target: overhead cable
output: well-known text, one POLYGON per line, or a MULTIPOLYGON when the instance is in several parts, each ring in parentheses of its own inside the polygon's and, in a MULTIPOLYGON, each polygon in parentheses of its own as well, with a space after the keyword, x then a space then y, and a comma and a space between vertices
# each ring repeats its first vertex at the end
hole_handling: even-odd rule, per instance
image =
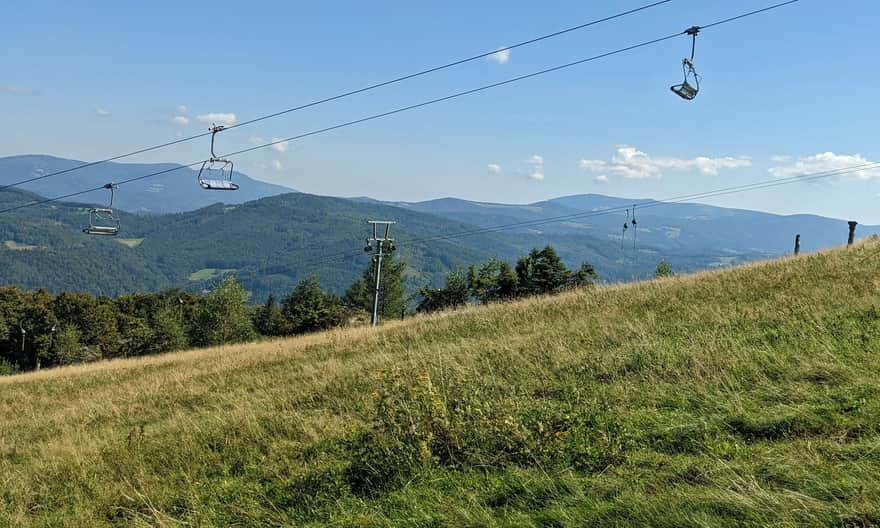
MULTIPOLYGON (((405 112, 492 89, 598 60, 669 40, 687 34, 685 30, 575 61, 471 89, 411 105, 349 121, 282 139, 277 140, 221 155, 226 158, 294 141, 405 112)), ((20 205, 0 210, 0 214, 55 201, 67 199, 103 189, 101 186, 55 197, 37 200, 20 205)), ((792 4, 800 0, 790 0, 712 23, 702 27, 713 27, 792 4)), ((115 182, 119 186, 202 164, 205 160, 199 161, 115 182)))
MULTIPOLYGON (((640 12, 668 3, 674 0, 659 0, 645 5, 523 41, 501 48, 481 53, 360 88, 344 92, 307 103, 260 116, 236 124, 225 126, 226 130, 230 130, 295 112, 402 82, 474 61, 517 48, 526 46, 640 12)), ((0 186, 1 190, 103 164, 187 142, 211 135, 210 131, 151 146, 141 148, 125 153, 86 163, 73 167, 40 175, 9 184, 0 186)))

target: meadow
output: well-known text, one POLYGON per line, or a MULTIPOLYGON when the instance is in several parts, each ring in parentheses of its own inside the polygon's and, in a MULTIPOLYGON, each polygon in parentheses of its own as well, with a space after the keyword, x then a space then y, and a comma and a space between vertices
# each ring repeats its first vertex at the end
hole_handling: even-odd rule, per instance
POLYGON ((515 527, 548 526, 879 526, 880 517, 880 243, 872 241, 841 249, 691 275, 616 286, 584 288, 553 296, 462 309, 371 328, 355 327, 287 339, 106 362, 0 377, 0 526, 482 526, 515 527))

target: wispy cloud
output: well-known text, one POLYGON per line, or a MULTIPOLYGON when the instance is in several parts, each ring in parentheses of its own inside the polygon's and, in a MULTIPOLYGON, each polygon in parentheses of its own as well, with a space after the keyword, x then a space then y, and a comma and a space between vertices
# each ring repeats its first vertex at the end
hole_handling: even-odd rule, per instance
POLYGON ((185 126, 189 124, 189 118, 185 116, 180 116, 180 115, 172 118, 172 123, 179 126, 185 126))
POLYGON ((188 110, 187 106, 181 104, 176 107, 176 113, 181 114, 186 114, 188 110))
POLYGON ((271 161, 271 167, 276 171, 281 171, 283 168, 282 162, 279 160, 275 159, 271 161))
POLYGON ((500 165, 496 164, 489 164, 488 166, 487 164, 487 169, 490 174, 499 174, 502 172, 502 168, 500 165))
POLYGON ((529 178, 535 181, 542 181, 545 179, 544 168, 544 159, 541 155, 535 154, 528 160, 528 164, 530 165, 529 178))
POLYGON ((778 154, 770 157, 770 160, 777 163, 783 163, 793 160, 792 156, 788 155, 782 155, 778 154))
POLYGON ((237 120, 235 113, 220 113, 210 112, 212 113, 203 114, 196 116, 197 120, 204 123, 209 123, 230 126, 235 124, 237 120))
POLYGON ((284 153, 288 151, 289 145, 289 141, 282 141, 282 138, 273 137, 271 141, 272 145, 271 146, 272 149, 280 153, 284 153))
POLYGON ((284 153, 289 150, 289 141, 283 140, 283 138, 273 137, 270 140, 259 136, 251 136, 248 140, 249 143, 254 146, 266 145, 271 143, 270 147, 277 152, 284 153))
MULTIPOLYGON (((794 163, 770 168, 769 173, 775 177, 782 178, 838 170, 875 163, 858 154, 846 155, 829 152, 799 158, 794 163)), ((880 164, 849 173, 853 177, 864 180, 880 177, 880 164)))
POLYGON ((105 117, 111 115, 111 111, 109 109, 101 107, 99 107, 95 109, 95 113, 99 116, 105 117))
POLYGON ((499 64, 508 64, 510 57, 510 49, 499 49, 498 51, 486 57, 489 60, 495 62, 499 64))
POLYGON ((599 184, 605 184, 609 182, 609 180, 608 176, 603 174, 604 175, 599 175, 594 178, 594 181, 599 184))
POLYGON ((752 166, 751 160, 743 157, 725 157, 715 158, 700 156, 690 159, 686 159, 663 157, 655 158, 631 146, 622 145, 617 147, 616 152, 610 161, 583 159, 579 162, 580 168, 591 172, 610 174, 632 179, 645 179, 662 177, 664 170, 687 171, 696 171, 703 175, 710 176, 716 176, 723 170, 752 166))
POLYGON ((0 83, 0 93, 24 96, 35 95, 39 92, 33 89, 28 87, 11 84, 4 84, 0 83))

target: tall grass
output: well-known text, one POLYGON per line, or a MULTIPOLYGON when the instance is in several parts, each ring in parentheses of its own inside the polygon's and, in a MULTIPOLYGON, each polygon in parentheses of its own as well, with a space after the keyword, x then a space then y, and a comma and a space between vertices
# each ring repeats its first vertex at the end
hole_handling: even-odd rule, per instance
POLYGON ((351 328, 292 339, 85 365, 0 378, 0 526, 583 526, 587 525, 714 526, 880 526, 880 244, 868 243, 851 248, 713 272, 462 310, 387 325, 378 330, 351 328))

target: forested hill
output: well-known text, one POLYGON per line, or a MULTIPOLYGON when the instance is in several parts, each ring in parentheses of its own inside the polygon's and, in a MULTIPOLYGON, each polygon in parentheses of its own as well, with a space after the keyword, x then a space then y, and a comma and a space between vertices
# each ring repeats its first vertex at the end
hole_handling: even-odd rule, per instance
MULTIPOLYGON (((197 171, 168 163, 155 164, 115 163, 110 162, 85 168, 76 172, 43 179, 24 184, 22 188, 47 197, 61 196, 91 188, 97 188, 109 182, 117 182, 158 172, 174 169, 170 172, 127 184, 117 193, 115 206, 129 212, 150 213, 168 213, 189 211, 210 205, 218 200, 217 196, 202 191, 197 182, 197 171)), ((43 155, 23 155, 0 158, 0 186, 80 166, 86 162, 43 155)), ((256 180, 236 171, 232 179, 241 185, 240 191, 221 197, 226 203, 240 203, 261 198, 291 192, 289 188, 256 180)), ((109 199, 109 193, 96 192, 81 196, 77 201, 104 203, 109 199)))
MULTIPOLYGON (((222 275, 234 272, 258 303, 271 293, 281 298, 303 277, 314 272, 329 291, 341 294, 361 273, 368 260, 361 251, 369 219, 397 220, 394 233, 398 241, 398 257, 408 261, 407 288, 412 293, 425 284, 439 285, 447 271, 497 257, 511 261, 535 247, 553 246, 572 269, 585 261, 593 264, 604 282, 649 277, 660 260, 668 261, 677 272, 726 266, 783 253, 753 246, 748 240, 779 239, 790 245, 795 231, 803 234, 806 247, 822 233, 805 222, 788 224, 791 234, 767 230, 767 221, 755 222, 753 216, 740 211, 713 222, 724 225, 725 232, 743 232, 737 236, 707 237, 697 218, 675 216, 692 213, 697 204, 676 212, 681 205, 648 209, 640 219, 639 242, 634 250, 631 235, 621 245, 619 213, 557 224, 547 223, 517 231, 497 231, 449 239, 436 239, 437 235, 466 232, 491 224, 489 219, 464 215, 475 223, 458 221, 452 213, 439 207, 436 214, 382 203, 290 193, 237 204, 214 204, 195 211, 163 215, 136 215, 122 212, 122 233, 117 237, 89 237, 80 232, 88 217, 86 205, 54 202, 0 214, 0 284, 109 295, 176 287, 196 292, 213 286, 222 275)), ((0 191, 0 209, 32 201, 36 195, 18 190, 0 191)), ((828 240, 845 241, 845 222, 823 218, 828 240)), ((208 199, 227 199, 236 193, 199 192, 208 199)), ((545 207, 539 218, 546 217, 559 209, 545 207)), ((505 223, 506 216, 491 221, 505 223)), ((861 227, 860 235, 872 232, 861 227)))
MULTIPOLYGON (((117 237, 89 237, 80 232, 87 219, 87 207, 79 204, 51 203, 0 214, 0 283, 28 288, 45 288, 51 291, 82 291, 113 296, 123 293, 175 287, 196 291, 212 287, 223 274, 235 273, 258 302, 271 293, 283 297, 302 277, 315 272, 327 290, 341 294, 360 274, 369 261, 362 251, 369 218, 397 220, 394 233, 398 241, 398 257, 408 261, 408 289, 413 292, 426 283, 439 284, 448 271, 497 256, 511 261, 534 247, 552 244, 572 267, 585 260, 594 264, 607 280, 647 274, 657 265, 653 256, 632 264, 622 260, 618 242, 580 237, 488 233, 448 240, 422 240, 440 234, 473 231, 473 226, 436 216, 380 204, 359 203, 344 199, 292 193, 235 205, 216 204, 193 212, 164 215, 137 215, 121 213, 122 233, 117 237), (405 242, 414 238, 423 241, 412 244, 405 242)), ((0 191, 0 207, 5 208, 33 200, 34 195, 20 191, 0 191)), ((710 264, 716 257, 709 255, 672 261, 681 270, 710 264)))

